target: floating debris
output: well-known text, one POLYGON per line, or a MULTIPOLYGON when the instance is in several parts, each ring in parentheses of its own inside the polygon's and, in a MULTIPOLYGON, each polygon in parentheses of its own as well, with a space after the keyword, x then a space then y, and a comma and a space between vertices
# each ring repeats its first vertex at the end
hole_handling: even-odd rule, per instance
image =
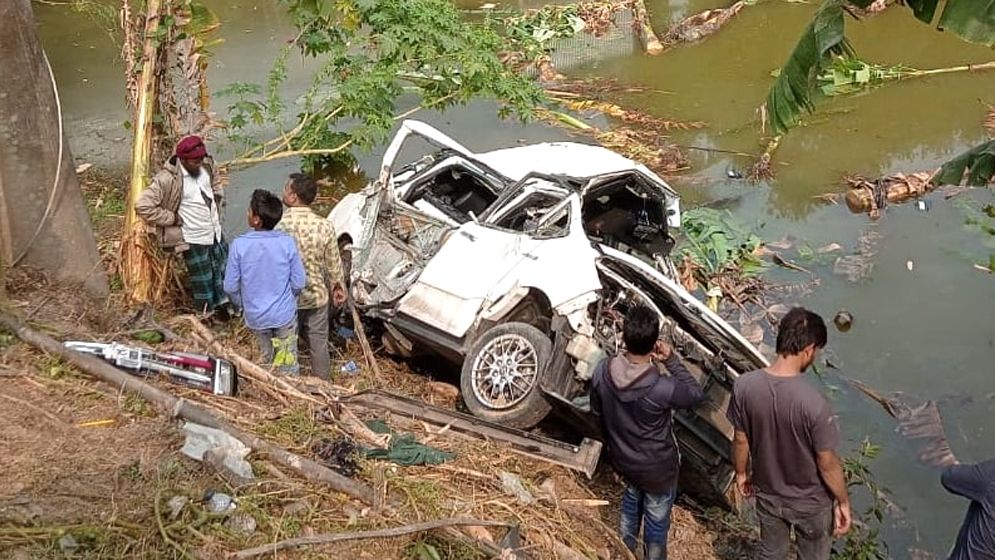
POLYGON ((857 282, 867 277, 873 269, 873 264, 872 260, 878 251, 877 244, 882 235, 876 230, 872 229, 863 233, 858 240, 858 248, 855 254, 843 256, 836 259, 833 270, 834 274, 846 276, 850 282, 857 282))
POLYGON ((887 413, 898 420, 898 427, 900 435, 907 439, 920 442, 918 457, 924 463, 931 466, 945 466, 955 463, 956 459, 949 445, 938 407, 934 401, 928 400, 914 408, 902 400, 898 395, 884 396, 859 380, 843 377, 849 384, 865 395, 881 405, 887 413))
POLYGON ((845 310, 840 310, 834 317, 833 322, 839 332, 847 332, 851 329, 853 321, 853 317, 851 313, 845 310))
POLYGON ((683 43, 691 43, 699 41, 717 32, 749 3, 745 0, 739 0, 727 8, 706 10, 692 15, 671 27, 660 40, 667 48, 683 43))
POLYGON ((772 181, 775 177, 772 166, 772 157, 779 145, 781 137, 776 135, 768 143, 764 151, 751 168, 747 175, 747 179, 752 183, 767 182, 772 181))
POLYGON ((923 171, 909 174, 899 173, 876 179, 871 179, 858 175, 844 177, 844 182, 849 188, 845 196, 846 204, 852 213, 869 213, 871 217, 876 219, 888 204, 903 202, 912 199, 918 199, 932 190, 936 187, 931 181, 936 172, 923 171))

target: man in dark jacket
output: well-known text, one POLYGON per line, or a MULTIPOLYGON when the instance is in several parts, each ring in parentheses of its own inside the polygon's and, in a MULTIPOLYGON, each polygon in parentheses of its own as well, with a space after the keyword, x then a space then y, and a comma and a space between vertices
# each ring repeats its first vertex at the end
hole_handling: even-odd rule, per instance
POLYGON ((995 560, 995 460, 990 460, 971 465, 956 464, 946 467, 942 474, 941 483, 949 492, 962 496, 971 501, 965 518, 953 548, 948 557, 949 560, 995 560))
POLYGON ((181 253, 185 260, 190 288, 197 311, 209 313, 217 311, 222 318, 227 315, 229 303, 224 288, 223 276, 227 261, 227 245, 222 234, 221 214, 222 194, 221 186, 203 140, 197 136, 187 136, 176 145, 175 153, 152 179, 151 184, 144 190, 136 203, 136 214, 147 223, 155 227, 160 246, 168 252, 181 253))
POLYGON ((672 410, 692 408, 705 399, 702 389, 668 345, 658 341, 660 328, 657 313, 645 306, 634 306, 627 314, 623 331, 626 353, 601 361, 592 378, 591 409, 599 417, 613 464, 626 481, 621 510, 620 529, 621 537, 630 550, 635 551, 641 523, 646 560, 666 560, 671 507, 676 496, 679 461, 679 449, 672 427, 672 410), (670 376, 664 375, 653 362, 661 359, 670 376))

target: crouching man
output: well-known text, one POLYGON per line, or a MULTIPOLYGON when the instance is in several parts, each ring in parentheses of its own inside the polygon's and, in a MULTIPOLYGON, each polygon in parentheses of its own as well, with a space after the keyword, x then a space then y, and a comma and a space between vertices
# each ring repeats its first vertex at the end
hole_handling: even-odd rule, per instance
POLYGON ((693 408, 705 399, 703 390, 670 347, 659 339, 659 319, 655 312, 646 306, 635 306, 626 315, 623 334, 626 350, 623 354, 603 360, 593 374, 591 389, 591 409, 599 418, 613 465, 626 481, 621 510, 620 533, 623 541, 630 550, 635 551, 639 532, 642 524, 646 560, 666 560, 672 506, 676 497, 679 465, 679 450, 672 426, 672 410, 693 408), (662 361, 669 375, 664 375, 654 363, 654 359, 662 361))

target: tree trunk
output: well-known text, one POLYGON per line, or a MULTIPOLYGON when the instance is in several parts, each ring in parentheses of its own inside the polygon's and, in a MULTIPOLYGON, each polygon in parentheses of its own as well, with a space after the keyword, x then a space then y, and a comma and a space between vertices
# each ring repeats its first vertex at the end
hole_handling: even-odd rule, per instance
POLYGON ((121 250, 123 266, 122 277, 129 300, 134 303, 145 304, 153 303, 157 298, 156 280, 162 267, 157 262, 156 253, 145 225, 136 215, 135 206, 142 192, 150 182, 153 148, 153 124, 158 88, 157 63, 159 59, 158 45, 154 33, 158 25, 162 5, 160 0, 149 0, 146 5, 146 15, 143 37, 142 61, 137 80, 137 85, 130 181, 126 204, 124 230, 121 250))
POLYGON ((0 74, 4 80, 0 101, 0 252, 4 253, 1 260, 8 267, 26 264, 41 267, 55 280, 82 283, 90 294, 97 297, 107 296, 108 287, 85 203, 75 173, 75 168, 61 125, 61 117, 54 80, 38 38, 30 0, 3 0, 0 4, 0 74))

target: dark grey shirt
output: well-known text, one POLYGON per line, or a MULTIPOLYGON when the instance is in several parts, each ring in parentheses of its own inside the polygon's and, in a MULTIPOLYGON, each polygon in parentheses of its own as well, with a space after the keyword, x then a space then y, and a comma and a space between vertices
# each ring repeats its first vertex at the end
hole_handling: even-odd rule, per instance
POLYGON ((995 560, 995 460, 991 460, 972 465, 953 465, 944 469, 940 481, 948 491, 971 500, 967 513, 948 560, 995 560))
POLYGON ((751 481, 758 496, 779 507, 802 513, 817 511, 832 505, 832 496, 819 475, 816 457, 818 451, 835 450, 839 442, 839 431, 835 417, 826 398, 801 375, 790 377, 773 376, 762 369, 742 375, 734 384, 733 396, 726 414, 736 430, 746 433, 749 442, 752 467, 751 481))

